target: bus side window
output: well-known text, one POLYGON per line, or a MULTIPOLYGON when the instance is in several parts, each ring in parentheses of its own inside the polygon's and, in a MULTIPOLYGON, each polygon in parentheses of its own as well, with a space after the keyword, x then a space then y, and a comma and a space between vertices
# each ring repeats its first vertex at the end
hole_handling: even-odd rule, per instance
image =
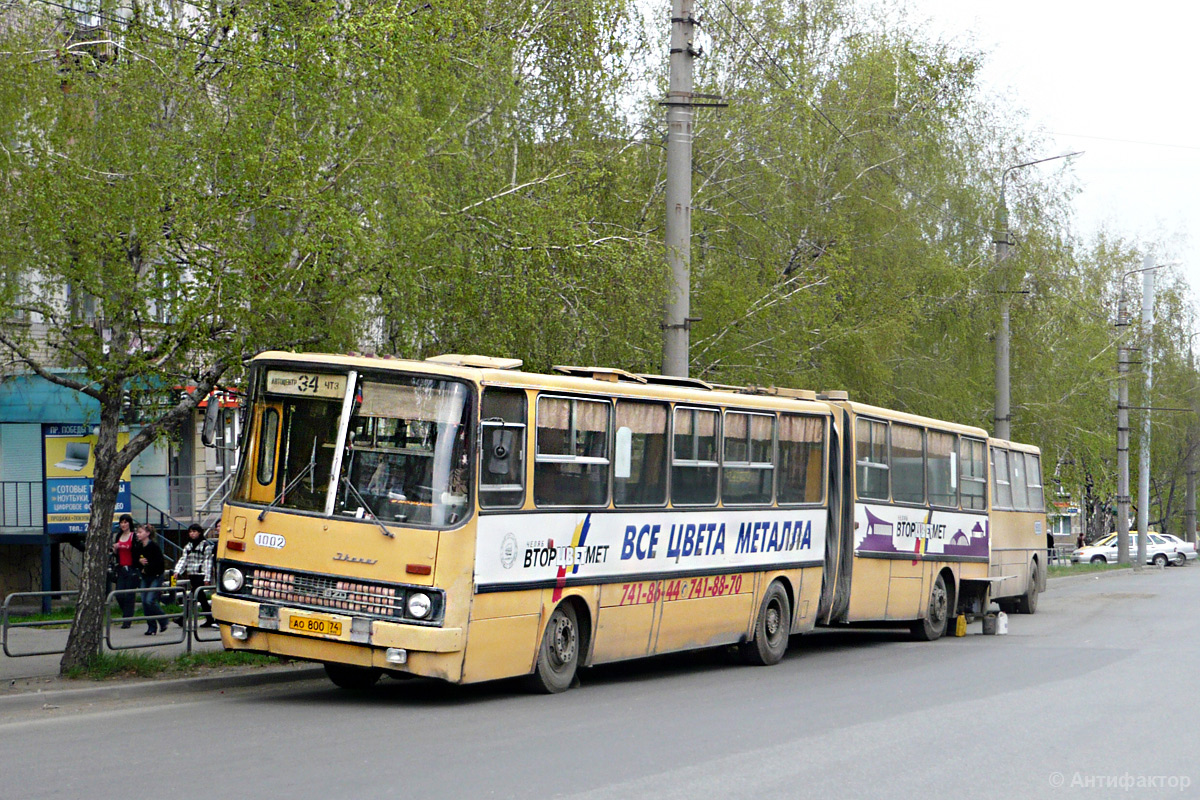
POLYGON ((1025 453, 1026 474, 1029 494, 1028 505, 1031 511, 1040 512, 1044 511, 1044 496, 1040 466, 1040 457, 1035 454, 1025 453))
POLYGON ((608 493, 610 422, 610 406, 609 402, 547 396, 538 397, 534 483, 534 499, 538 506, 579 506, 600 507, 608 505, 608 493))
POLYGON ((1012 510, 1012 491, 1009 479, 1008 451, 992 447, 993 501, 996 508, 1006 510, 1012 510))
POLYGON ((701 409, 676 407, 674 415, 673 446, 671 484, 672 505, 715 505, 717 500, 718 476, 718 415, 716 411, 701 409))
POLYGON ((860 417, 856 422, 856 472, 857 494, 858 498, 885 500, 889 498, 887 424, 860 417))
POLYGON ((1013 507, 1018 510, 1029 510, 1027 482, 1026 478, 1024 453, 1014 451, 1009 454, 1011 473, 1010 477, 1013 507))
POLYGON ((486 508, 519 507, 524 503, 525 481, 524 455, 526 430, 526 398, 523 391, 489 388, 483 392, 481 407, 482 429, 480 483, 480 506, 486 508))
POLYGON ((626 400, 618 400, 616 408, 616 424, 618 431, 627 430, 630 444, 628 475, 623 477, 614 469, 614 502, 617 507, 646 506, 663 506, 666 501, 667 436, 668 408, 665 404, 626 400))
POLYGON ((721 485, 722 503, 731 505, 744 504, 769 504, 772 500, 774 469, 773 452, 775 419, 773 415, 756 414, 728 411, 725 415, 721 485))
POLYGON ((917 503, 925 503, 924 433, 923 429, 908 425, 893 423, 891 427, 891 440, 890 461, 892 480, 892 498, 894 502, 917 503))
POLYGON ((958 505, 957 477, 955 469, 955 437, 950 434, 934 431, 927 431, 927 450, 926 473, 930 504, 945 507, 954 507, 958 505))
POLYGON ((959 444, 959 482, 961 487, 962 509, 985 510, 987 506, 986 497, 985 446, 983 442, 962 437, 959 444))
POLYGON ((780 420, 778 451, 779 476, 777 498, 778 504, 820 503, 824 495, 824 448, 825 420, 820 417, 810 417, 792 414, 782 414, 780 420))

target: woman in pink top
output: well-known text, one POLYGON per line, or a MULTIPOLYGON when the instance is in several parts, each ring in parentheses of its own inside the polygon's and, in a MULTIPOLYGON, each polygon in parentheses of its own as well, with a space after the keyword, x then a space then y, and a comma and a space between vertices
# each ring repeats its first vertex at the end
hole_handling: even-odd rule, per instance
MULTIPOLYGON (((126 513, 119 518, 117 538, 112 547, 117 558, 116 579, 116 590, 139 589, 139 574, 134 564, 132 550, 135 540, 133 518, 126 513)), ((121 627, 127 629, 131 627, 135 606, 135 593, 119 593, 116 598, 123 618, 121 627)))

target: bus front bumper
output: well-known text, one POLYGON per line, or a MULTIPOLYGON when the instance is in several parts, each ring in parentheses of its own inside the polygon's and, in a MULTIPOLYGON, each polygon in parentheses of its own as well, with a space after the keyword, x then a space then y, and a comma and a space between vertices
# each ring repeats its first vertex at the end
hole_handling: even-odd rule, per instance
POLYGON ((330 613, 319 613, 218 596, 212 598, 213 617, 221 626, 222 639, 227 649, 245 649, 319 661, 331 660, 347 663, 372 664, 380 660, 380 666, 393 666, 384 660, 386 650, 404 650, 412 663, 412 656, 458 653, 459 660, 465 642, 462 628, 439 628, 387 622, 330 613), (301 633, 288 624, 294 619, 316 619, 340 624, 338 635, 301 633), (246 639, 234 639, 230 631, 233 625, 245 627, 246 639))

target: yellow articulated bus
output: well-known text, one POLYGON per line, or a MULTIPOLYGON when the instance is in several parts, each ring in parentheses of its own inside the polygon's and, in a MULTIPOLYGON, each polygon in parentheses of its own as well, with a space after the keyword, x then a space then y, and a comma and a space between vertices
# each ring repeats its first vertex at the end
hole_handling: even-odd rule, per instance
POLYGON ((994 579, 992 596, 1004 610, 1032 614, 1037 610, 1039 592, 1044 591, 1048 568, 1048 544, 1039 449, 1035 447, 997 439, 989 439, 992 481, 991 504, 991 575, 994 579))
POLYGON ((353 356, 264 353, 251 364, 240 472, 221 518, 214 613, 226 647, 322 662, 336 685, 367 687, 385 673, 472 682, 524 675, 542 692, 566 690, 582 666, 702 647, 737 645, 748 662, 770 665, 782 659, 790 636, 823 625, 902 624, 924 639, 939 638, 955 613, 983 611, 996 577, 989 574, 986 432, 849 402, 843 394, 733 387, 598 368, 555 367, 555 374, 523 373, 517 360, 451 355, 419 361, 353 356))

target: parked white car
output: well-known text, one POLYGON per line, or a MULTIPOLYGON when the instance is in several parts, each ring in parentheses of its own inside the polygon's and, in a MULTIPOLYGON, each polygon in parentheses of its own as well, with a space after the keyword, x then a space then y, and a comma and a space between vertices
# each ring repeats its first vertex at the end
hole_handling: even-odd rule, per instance
POLYGON ((1177 566, 1184 566, 1186 562, 1197 558, 1197 551, 1196 546, 1183 540, 1180 537, 1170 534, 1161 533, 1156 535, 1163 539, 1173 548, 1174 552, 1172 563, 1177 566))
MULTIPOLYGON (((1147 552, 1147 563, 1162 566, 1170 564, 1183 565, 1187 560, 1196 558, 1195 547, 1173 536, 1161 534, 1152 531, 1148 533, 1147 552)), ((1075 550, 1071 557, 1072 563, 1118 563, 1118 535, 1114 533, 1095 543, 1075 550)), ((1130 560, 1136 559, 1138 534, 1131 532, 1129 536, 1129 550, 1130 560)))

